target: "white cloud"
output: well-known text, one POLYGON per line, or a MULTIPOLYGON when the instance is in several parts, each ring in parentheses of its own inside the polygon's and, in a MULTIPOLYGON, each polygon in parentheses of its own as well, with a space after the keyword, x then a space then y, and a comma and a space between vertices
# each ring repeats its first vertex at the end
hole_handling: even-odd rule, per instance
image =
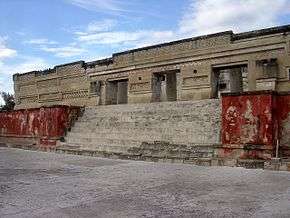
POLYGON ((83 36, 94 33, 101 32, 105 32, 110 30, 117 25, 117 21, 112 19, 103 19, 105 20, 94 21, 90 22, 87 26, 85 30, 81 31, 75 31, 74 34, 78 36, 83 36))
POLYGON ((58 42, 50 40, 43 38, 39 38, 37 39, 32 39, 24 42, 24 43, 29 44, 44 45, 53 45, 58 44, 58 42))
POLYGON ((157 43, 167 41, 173 38, 175 34, 171 31, 161 31, 145 30, 141 30, 139 31, 132 32, 128 31, 116 31, 96 33, 78 36, 77 40, 83 43, 90 44, 88 45, 95 44, 111 45, 114 44, 121 44, 137 46, 141 46, 148 45, 153 43, 157 43))
POLYGON ((20 61, 16 63, 12 64, 5 63, 0 61, 0 92, 3 91, 11 93, 14 93, 13 88, 13 80, 12 75, 16 73, 23 73, 35 70, 40 70, 44 69, 49 68, 49 64, 44 60, 42 58, 34 57, 22 57, 20 61))
POLYGON ((57 57, 63 58, 68 57, 72 57, 77 56, 85 52, 86 52, 86 50, 82 48, 79 48, 75 42, 70 44, 66 46, 60 46, 58 42, 44 38, 39 38, 37 39, 33 39, 23 42, 26 44, 30 44, 35 46, 40 50, 50 53, 52 53, 57 57))
POLYGON ((125 3, 118 0, 68 0, 66 1, 74 5, 82 8, 88 10, 101 12, 108 13, 115 13, 127 11, 121 6, 125 3))
MULTIPOLYGON (((13 57, 17 55, 17 51, 13 49, 8 48, 6 44, 7 37, 1 37, 0 35, 0 92, 9 90, 12 94, 12 79, 7 78, 7 72, 5 68, 4 61, 5 59, 13 57)), ((0 104, 1 106, 4 102, 1 96, 0 97, 0 104)))
POLYGON ((167 42, 172 41, 177 39, 178 37, 173 31, 169 30, 167 31, 150 31, 146 32, 145 37, 135 43, 135 47, 143 47, 152 45, 167 42))
POLYGON ((17 51, 13 49, 8 48, 6 45, 6 39, 8 38, 4 37, 1 37, 0 35, 0 60, 2 59, 3 61, 3 59, 12 57, 16 55, 17 53, 17 51))
POLYGON ((274 1, 264 0, 190 0, 190 4, 185 11, 184 14, 180 20, 178 28, 160 31, 156 30, 117 31, 111 29, 116 26, 116 21, 111 20, 94 22, 90 23, 85 31, 75 33, 76 40, 85 45, 107 45, 114 46, 114 45, 130 47, 140 47, 174 40, 189 37, 206 34, 231 30, 238 32, 253 30, 272 26, 279 25, 279 17, 282 13, 289 12, 285 9, 289 1, 287 0, 276 0, 274 1))
POLYGON ((0 78, 3 78, 2 75, 8 75, 10 76, 16 73, 23 73, 35 70, 41 70, 49 67, 48 63, 43 59, 38 57, 22 57, 18 64, 17 63, 10 65, 4 63, 6 62, 0 62, 0 78))
POLYGON ((46 52, 52 53, 57 57, 61 57, 61 58, 77 56, 82 54, 86 52, 86 50, 85 49, 72 46, 56 47, 52 47, 42 46, 40 49, 46 52))
POLYGON ((98 21, 94 21, 88 24, 87 31, 90 32, 102 32, 111 30, 114 26, 116 26, 117 23, 116 20, 110 19, 103 19, 105 20, 98 21))
POLYGON ((181 33, 184 34, 198 35, 230 30, 238 32, 256 29, 273 26, 278 24, 278 18, 282 13, 289 2, 286 0, 277 0, 273 1, 269 0, 201 0, 191 0, 191 4, 186 11, 179 24, 181 33))

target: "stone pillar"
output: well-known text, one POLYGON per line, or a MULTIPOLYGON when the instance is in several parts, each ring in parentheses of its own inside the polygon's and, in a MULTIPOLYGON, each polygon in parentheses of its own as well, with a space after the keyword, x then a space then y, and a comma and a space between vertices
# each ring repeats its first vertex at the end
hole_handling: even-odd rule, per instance
POLYGON ((183 83, 182 79, 182 75, 180 71, 179 70, 176 74, 176 93, 177 91, 176 96, 176 101, 180 101, 182 98, 182 81, 183 83))
POLYGON ((290 56, 290 37, 288 37, 288 39, 286 43, 286 51, 290 56))
POLYGON ((256 76, 258 72, 257 71, 256 63, 255 60, 249 60, 248 63, 248 90, 251 91, 255 91, 256 89, 256 76))
POLYGON ((174 72, 172 73, 170 73, 166 74, 166 91, 167 101, 176 101, 177 92, 176 73, 174 72))
POLYGON ((100 96, 99 105, 105 105, 106 93, 106 83, 105 81, 101 81, 100 86, 100 96))
POLYGON ((277 78, 279 70, 279 67, 277 59, 264 59, 262 60, 257 60, 256 62, 256 66, 258 69, 258 71, 256 81, 256 90, 271 90, 275 91, 276 89, 277 78))
POLYGON ((150 101, 155 102, 159 102, 161 97, 161 83, 160 79, 157 74, 152 74, 152 100, 150 101))
POLYGON ((166 102, 168 100, 167 95, 167 82, 168 78, 165 76, 164 80, 161 80, 161 88, 160 101, 162 102, 166 102))

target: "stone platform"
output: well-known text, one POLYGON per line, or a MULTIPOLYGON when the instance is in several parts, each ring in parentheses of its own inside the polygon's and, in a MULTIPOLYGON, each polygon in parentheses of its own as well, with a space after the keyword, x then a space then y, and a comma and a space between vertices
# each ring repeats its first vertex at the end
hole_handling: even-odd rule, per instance
POLYGON ((221 113, 220 100, 216 99, 209 100, 178 102, 168 102, 145 104, 119 105, 91 107, 87 107, 83 115, 74 125, 68 133, 64 141, 57 146, 56 151, 61 152, 80 154, 84 154, 96 156, 115 157, 126 159, 180 162, 202 162, 207 165, 215 156, 215 148, 220 145, 220 139, 221 113))

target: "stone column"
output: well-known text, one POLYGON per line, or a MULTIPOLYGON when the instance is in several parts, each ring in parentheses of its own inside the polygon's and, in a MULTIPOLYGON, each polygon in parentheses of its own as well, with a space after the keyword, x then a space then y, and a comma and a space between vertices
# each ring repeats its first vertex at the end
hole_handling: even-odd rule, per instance
POLYGON ((177 92, 176 101, 180 101, 182 98, 182 81, 183 83, 182 78, 182 76, 181 71, 178 71, 176 74, 176 90, 177 92))
POLYGON ((288 37, 288 39, 286 43, 286 51, 290 56, 290 37, 288 37))
POLYGON ((255 60, 249 60, 248 63, 248 90, 251 91, 255 91, 256 89, 256 76, 258 72, 257 71, 256 63, 255 60))

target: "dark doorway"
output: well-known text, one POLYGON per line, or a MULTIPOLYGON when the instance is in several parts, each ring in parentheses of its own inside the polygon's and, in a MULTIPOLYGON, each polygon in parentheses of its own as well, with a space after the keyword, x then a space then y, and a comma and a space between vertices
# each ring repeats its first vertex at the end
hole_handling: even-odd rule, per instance
POLYGON ((213 96, 215 98, 219 98, 222 92, 223 93, 229 93, 242 92, 243 90, 243 80, 246 79, 244 80, 248 79, 243 77, 247 77, 247 65, 233 65, 235 66, 219 67, 214 67, 213 70, 212 82, 213 96))
POLYGON ((106 103, 107 105, 116 104, 127 104, 128 100, 128 80, 126 79, 122 80, 119 80, 109 81, 107 85, 106 98, 106 103))

